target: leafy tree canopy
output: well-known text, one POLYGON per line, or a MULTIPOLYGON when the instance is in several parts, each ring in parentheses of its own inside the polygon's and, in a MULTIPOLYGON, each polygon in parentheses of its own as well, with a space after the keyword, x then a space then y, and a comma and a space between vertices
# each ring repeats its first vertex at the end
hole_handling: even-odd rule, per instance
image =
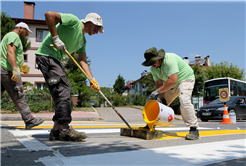
POLYGON ((142 79, 140 81, 144 88, 147 87, 146 94, 148 97, 155 89, 156 91, 156 88, 155 83, 153 79, 152 74, 148 74, 150 75, 147 75, 142 79))
POLYGON ((15 22, 13 21, 9 15, 6 14, 8 13, 2 12, 1 13, 1 41, 3 37, 8 33, 14 30, 15 26, 15 22))
MULTIPOLYGON (((7 13, 3 12, 1 12, 1 41, 3 37, 8 33, 14 30, 16 24, 15 23, 7 13)), ((23 38, 25 39, 21 39, 21 40, 23 47, 23 52, 25 52, 30 49, 31 45, 31 42, 29 42, 27 37, 23 38)))
MULTIPOLYGON (((66 73, 69 83, 71 90, 72 95, 78 94, 78 106, 82 106, 84 102, 85 101, 89 99, 93 94, 93 89, 87 86, 86 87, 87 82, 87 78, 86 77, 80 70, 73 60, 68 57, 66 57, 63 63, 66 69, 66 73)), ((71 55, 75 58, 74 59, 78 62, 79 65, 79 58, 78 54, 75 53, 71 55)), ((90 61, 88 60, 87 62, 89 66, 90 65, 90 61)))
POLYGON ((202 96, 203 86, 205 79, 204 75, 204 71, 200 66, 196 64, 197 65, 192 66, 193 72, 194 70, 195 79, 195 83, 193 91, 193 95, 198 96, 202 96))
POLYGON ((228 62, 222 62, 218 64, 211 63, 213 64, 210 67, 206 68, 205 74, 206 78, 206 80, 208 80, 216 78, 225 77, 229 77, 241 80, 245 80, 245 74, 244 69, 240 69, 236 66, 238 65, 233 65, 232 62, 229 66, 228 62))
POLYGON ((122 76, 121 77, 119 73, 117 80, 116 78, 116 80, 114 86, 113 84, 114 92, 115 90, 118 94, 122 94, 125 90, 125 80, 122 76))

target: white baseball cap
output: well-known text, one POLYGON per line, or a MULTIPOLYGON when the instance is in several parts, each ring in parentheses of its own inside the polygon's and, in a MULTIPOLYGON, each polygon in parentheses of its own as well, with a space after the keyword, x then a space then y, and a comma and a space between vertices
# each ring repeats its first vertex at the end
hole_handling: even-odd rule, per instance
POLYGON ((85 19, 80 20, 84 23, 89 22, 87 21, 91 21, 94 25, 101 26, 100 30, 99 28, 99 33, 104 33, 102 19, 97 13, 89 13, 85 18, 85 19))
POLYGON ((23 22, 21 22, 15 25, 17 26, 14 27, 21 27, 27 29, 29 32, 29 34, 33 34, 33 33, 29 28, 27 24, 23 22))

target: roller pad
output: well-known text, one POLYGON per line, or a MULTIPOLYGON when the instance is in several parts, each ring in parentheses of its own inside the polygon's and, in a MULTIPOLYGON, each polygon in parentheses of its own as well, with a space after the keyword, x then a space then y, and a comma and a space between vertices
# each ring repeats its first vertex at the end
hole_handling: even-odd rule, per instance
POLYGON ((159 139, 163 137, 163 131, 159 130, 157 130, 151 131, 147 129, 137 128, 132 128, 132 136, 131 133, 131 129, 127 128, 121 128, 120 133, 121 136, 126 136, 139 138, 147 140, 150 140, 159 139))

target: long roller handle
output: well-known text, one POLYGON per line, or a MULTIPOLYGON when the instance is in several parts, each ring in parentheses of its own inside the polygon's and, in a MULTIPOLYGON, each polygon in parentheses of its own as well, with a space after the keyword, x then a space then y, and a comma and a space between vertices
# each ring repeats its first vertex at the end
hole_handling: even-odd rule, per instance
MULTIPOLYGON (((131 126, 127 123, 127 122, 115 108, 111 103, 101 91, 100 89, 99 92, 108 103, 118 115, 125 123, 128 127, 129 128, 132 130, 131 126)), ((90 82, 91 83, 93 84, 92 80, 90 78, 85 72, 82 68, 77 62, 65 48, 64 49, 64 53, 66 53, 73 61, 78 67, 87 78, 90 82)), ((51 44, 49 45, 52 47, 55 45, 51 44)))

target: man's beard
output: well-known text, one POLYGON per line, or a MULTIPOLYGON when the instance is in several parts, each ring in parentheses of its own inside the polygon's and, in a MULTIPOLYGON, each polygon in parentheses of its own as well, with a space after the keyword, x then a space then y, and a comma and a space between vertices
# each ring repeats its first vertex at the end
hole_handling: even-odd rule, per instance
POLYGON ((20 38, 22 39, 26 38, 25 37, 23 30, 20 34, 20 38))

